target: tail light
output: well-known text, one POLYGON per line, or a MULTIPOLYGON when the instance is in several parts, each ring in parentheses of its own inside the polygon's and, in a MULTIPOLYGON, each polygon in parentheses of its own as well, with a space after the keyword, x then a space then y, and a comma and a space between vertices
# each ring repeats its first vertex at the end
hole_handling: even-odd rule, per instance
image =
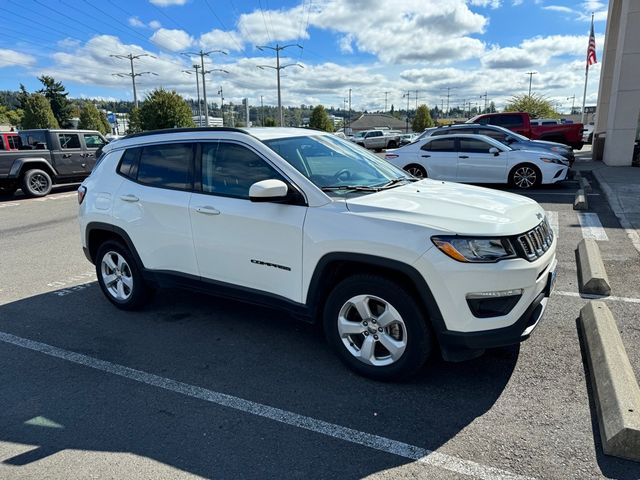
POLYGON ((86 187, 82 186, 80 186, 77 191, 78 199, 78 204, 82 204, 83 201, 85 197, 87 191, 86 187))

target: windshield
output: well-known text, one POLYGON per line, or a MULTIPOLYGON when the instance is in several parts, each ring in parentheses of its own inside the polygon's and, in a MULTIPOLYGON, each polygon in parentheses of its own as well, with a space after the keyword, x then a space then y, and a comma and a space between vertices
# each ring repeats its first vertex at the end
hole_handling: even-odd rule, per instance
POLYGON ((317 186, 325 191, 345 191, 349 190, 366 191, 377 191, 381 188, 389 188, 400 183, 415 181, 415 178, 384 160, 350 142, 334 136, 322 135, 316 135, 266 140, 264 143, 277 153, 295 168, 308 178, 317 186))

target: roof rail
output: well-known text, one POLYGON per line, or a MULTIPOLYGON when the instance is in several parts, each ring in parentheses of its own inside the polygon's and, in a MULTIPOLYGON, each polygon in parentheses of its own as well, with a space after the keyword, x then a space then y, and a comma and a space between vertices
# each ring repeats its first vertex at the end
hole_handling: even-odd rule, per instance
POLYGON ((173 128, 154 130, 126 135, 123 139, 137 138, 141 137, 172 133, 206 132, 219 132, 223 131, 241 133, 251 135, 246 131, 238 128, 226 127, 189 127, 185 128, 173 128))

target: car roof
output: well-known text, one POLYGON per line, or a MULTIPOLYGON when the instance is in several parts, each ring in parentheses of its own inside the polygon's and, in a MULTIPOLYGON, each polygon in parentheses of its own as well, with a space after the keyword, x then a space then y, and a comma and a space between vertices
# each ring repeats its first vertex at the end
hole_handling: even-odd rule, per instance
POLYGON ((250 134, 262 141, 283 138, 325 135, 331 135, 330 133, 318 130, 305 128, 285 127, 252 127, 248 128, 242 128, 240 129, 250 134))

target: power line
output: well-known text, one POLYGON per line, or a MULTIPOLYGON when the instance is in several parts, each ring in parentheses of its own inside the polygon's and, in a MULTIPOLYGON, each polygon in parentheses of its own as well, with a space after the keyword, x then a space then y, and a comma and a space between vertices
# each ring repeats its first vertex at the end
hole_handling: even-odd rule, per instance
POLYGON ((203 92, 204 106, 205 126, 209 127, 208 107, 206 93, 206 74, 215 71, 222 71, 228 73, 226 70, 205 70, 204 63, 204 58, 205 56, 209 57, 211 53, 221 53, 227 56, 227 52, 220 50, 212 50, 206 52, 202 50, 198 52, 186 52, 182 54, 184 55, 191 56, 196 55, 200 56, 201 66, 202 84, 203 92))
POLYGON ((262 9, 262 4, 261 0, 258 0, 260 10, 265 28, 269 41, 269 42, 273 41, 271 39, 271 37, 267 24, 263 8, 262 9))
POLYGON ((146 74, 157 75, 156 73, 148 71, 137 73, 135 73, 133 60, 143 57, 148 56, 153 58, 157 58, 152 55, 148 54, 142 54, 134 55, 130 53, 127 55, 110 55, 110 57, 118 58, 123 59, 129 59, 131 68, 131 73, 115 73, 111 75, 120 77, 129 76, 131 77, 133 86, 133 92, 134 104, 135 108, 138 108, 138 104, 136 87, 135 78, 146 74))
POLYGON ((243 52, 247 55, 246 48, 240 43, 237 40, 228 30, 228 29, 224 23, 216 13, 214 9, 211 6, 208 0, 204 0, 205 3, 208 8, 214 16, 218 21, 231 40, 238 45, 243 52))

